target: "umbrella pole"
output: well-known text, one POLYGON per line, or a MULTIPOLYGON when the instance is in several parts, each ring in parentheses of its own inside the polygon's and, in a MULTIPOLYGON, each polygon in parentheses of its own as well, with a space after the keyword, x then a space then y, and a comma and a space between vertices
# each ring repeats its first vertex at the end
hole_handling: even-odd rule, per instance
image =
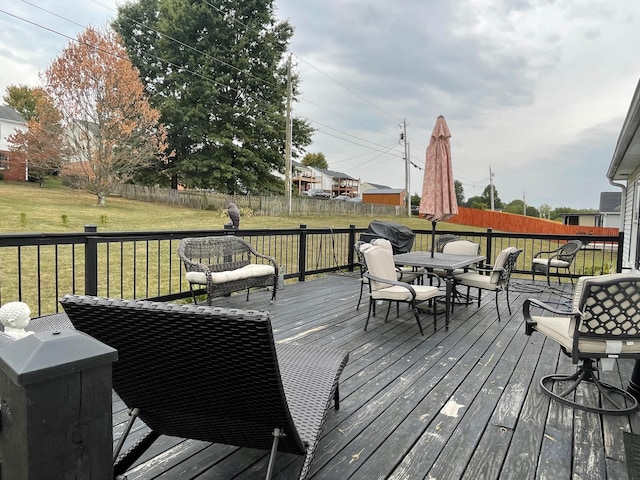
POLYGON ((431 251, 431 255, 432 259, 434 257, 435 245, 435 239, 436 223, 438 223, 434 220, 433 222, 432 220, 432 236, 431 251))

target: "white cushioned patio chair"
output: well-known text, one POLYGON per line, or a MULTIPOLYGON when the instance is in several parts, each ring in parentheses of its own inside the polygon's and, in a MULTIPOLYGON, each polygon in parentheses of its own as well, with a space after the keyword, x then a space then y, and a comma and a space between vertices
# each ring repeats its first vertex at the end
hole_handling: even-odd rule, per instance
POLYGON ((638 402, 632 394, 621 388, 601 381, 597 366, 608 359, 629 358, 640 359, 640 274, 623 273, 589 277, 580 277, 577 282, 570 308, 559 309, 536 299, 527 299, 523 306, 526 334, 531 335, 535 330, 559 344, 563 352, 571 358, 573 363, 578 365, 574 373, 546 375, 540 382, 543 393, 565 405, 582 410, 595 413, 622 415, 635 411, 638 407, 638 402), (575 397, 574 393, 583 384, 595 386, 599 394, 595 396, 590 394, 575 397), (532 309, 537 307, 556 316, 532 315, 532 309))
MULTIPOLYGON (((421 334, 424 336, 417 303, 435 299, 443 295, 439 289, 440 279, 437 275, 426 273, 433 278, 435 285, 413 285, 397 280, 397 271, 394 264, 392 252, 381 246, 365 243, 360 248, 366 262, 367 270, 363 275, 369 280, 369 290, 370 295, 368 316, 365 325, 366 330, 371 316, 376 314, 376 302, 381 300, 389 302, 385 320, 387 322, 392 301, 397 304, 401 302, 408 303, 414 315, 421 334)), ((437 327, 437 309, 433 307, 434 325, 434 331, 437 327)))
MULTIPOLYGON (((563 269, 570 273, 570 269, 578 252, 580 251, 583 243, 579 240, 571 240, 557 249, 549 251, 541 251, 535 254, 532 260, 532 277, 534 281, 536 273, 546 274, 547 282, 550 286, 550 273, 554 268, 560 284, 560 269, 563 269)), ((571 283, 573 284, 573 277, 570 276, 571 283)))
MULTIPOLYGON (((354 253, 357 264, 359 268, 361 285, 359 297, 356 309, 358 311, 365 286, 369 284, 369 279, 363 274, 367 271, 366 261, 360 247, 368 242, 359 241, 354 244, 354 253)), ((414 283, 417 279, 421 279, 424 272, 423 269, 416 271, 411 267, 400 267, 396 266, 396 272, 397 280, 408 283, 414 283)), ((393 254, 393 250, 392 245, 389 240, 379 238, 371 241, 371 244, 379 246, 388 250, 393 254)))
POLYGON ((509 314, 511 315, 509 296, 509 283, 511 275, 518 257, 522 250, 514 247, 507 247, 500 252, 493 266, 488 264, 483 267, 475 267, 466 272, 454 275, 456 285, 467 286, 467 299, 469 296, 471 287, 478 289, 478 308, 481 303, 481 294, 482 290, 486 290, 495 292, 495 302, 499 321, 501 319, 498 298, 498 294, 502 291, 506 291, 506 297, 509 314))
MULTIPOLYGON (((480 244, 464 239, 453 239, 444 244, 441 253, 459 255, 463 255, 476 256, 480 254, 480 244)), ((445 270, 435 269, 432 271, 442 277, 448 275, 445 270)), ((455 270, 453 274, 460 274, 469 269, 464 270, 455 270)))

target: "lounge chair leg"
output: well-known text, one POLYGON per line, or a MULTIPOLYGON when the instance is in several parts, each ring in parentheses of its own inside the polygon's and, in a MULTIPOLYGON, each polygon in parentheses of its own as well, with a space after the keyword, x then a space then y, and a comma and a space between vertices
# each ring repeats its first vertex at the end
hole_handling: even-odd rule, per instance
POLYGON ((140 457, 161 435, 155 431, 151 430, 141 439, 126 452, 114 460, 113 469, 114 478, 118 478, 126 472, 140 457))
POLYGON ((340 405, 339 384, 336 384, 336 388, 334 394, 334 404, 335 410, 339 410, 340 406, 340 405))
POLYGON ((120 437, 116 448, 113 453, 113 462, 115 462, 131 429, 136 419, 139 415, 139 409, 135 408, 132 408, 129 413, 130 418, 127 423, 123 432, 120 437))
POLYGON ((500 322, 501 320, 499 308, 498 296, 498 292, 496 291, 495 297, 496 309, 498 316, 498 321, 500 322))
POLYGON ((269 462, 265 479, 268 480, 272 479, 273 467, 274 463, 278 445, 280 437, 284 435, 279 428, 275 428, 272 434, 274 438, 272 445, 271 453, 269 458, 269 462))
POLYGON ((363 290, 363 285, 361 281, 361 286, 360 293, 357 305, 356 310, 358 310, 361 302, 363 290))
POLYGON ((390 300, 388 303, 388 307, 387 312, 385 318, 385 324, 388 320, 388 318, 390 311, 392 302, 390 300))

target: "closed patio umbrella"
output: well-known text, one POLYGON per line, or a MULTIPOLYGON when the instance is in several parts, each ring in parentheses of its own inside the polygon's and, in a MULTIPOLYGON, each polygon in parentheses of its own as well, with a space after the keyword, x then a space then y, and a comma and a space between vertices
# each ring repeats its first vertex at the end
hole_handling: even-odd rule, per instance
POLYGON ((446 220, 458 213, 458 207, 455 193, 454 180, 452 170, 450 139, 451 135, 444 116, 440 115, 437 119, 426 153, 426 160, 424 173, 422 194, 419 209, 419 216, 432 221, 432 233, 431 254, 433 257, 435 242, 435 232, 437 222, 446 220))

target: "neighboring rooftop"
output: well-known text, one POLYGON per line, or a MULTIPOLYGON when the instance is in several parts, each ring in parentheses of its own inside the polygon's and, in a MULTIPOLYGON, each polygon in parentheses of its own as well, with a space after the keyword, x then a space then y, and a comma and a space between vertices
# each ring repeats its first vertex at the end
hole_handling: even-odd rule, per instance
POLYGON ((25 119, 12 108, 4 105, 0 105, 0 119, 22 124, 27 123, 25 119))

